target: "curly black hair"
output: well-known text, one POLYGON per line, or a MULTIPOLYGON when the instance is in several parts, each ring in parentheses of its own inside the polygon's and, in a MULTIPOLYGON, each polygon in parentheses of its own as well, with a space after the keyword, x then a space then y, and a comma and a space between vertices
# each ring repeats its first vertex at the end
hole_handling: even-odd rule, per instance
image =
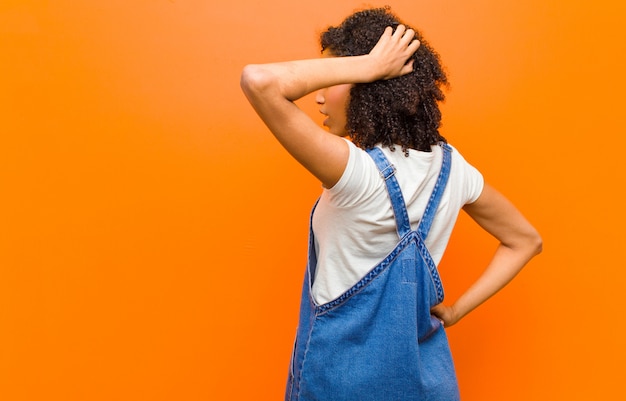
MULTIPOLYGON (((423 38, 421 33, 415 29, 415 37, 421 44, 412 57, 414 61, 412 73, 393 79, 353 85, 350 92, 350 98, 347 108, 347 123, 346 130, 349 136, 356 145, 367 150, 377 144, 388 146, 395 151, 394 145, 401 145, 404 152, 408 157, 408 149, 430 151, 432 145, 447 141, 439 133, 441 114, 438 103, 446 98, 441 88, 448 88, 448 81, 438 55, 423 38)), ((337 27, 332 26, 322 33, 320 39, 322 49, 337 57, 367 55, 378 41, 387 26, 395 28, 400 24, 410 27, 393 14, 388 6, 358 11, 348 17, 337 27)))

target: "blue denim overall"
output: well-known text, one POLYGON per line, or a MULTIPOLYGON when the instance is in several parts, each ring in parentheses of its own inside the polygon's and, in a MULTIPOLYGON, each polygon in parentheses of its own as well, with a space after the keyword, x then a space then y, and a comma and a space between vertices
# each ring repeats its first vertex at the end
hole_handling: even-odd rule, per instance
POLYGON ((325 304, 317 305, 311 295, 311 286, 317 263, 312 229, 309 240, 309 260, 302 293, 299 324, 289 374, 285 399, 291 401, 388 401, 434 400, 451 401, 459 399, 457 382, 446 334, 440 321, 431 315, 430 308, 443 301, 443 288, 435 265, 424 243, 449 176, 451 159, 449 145, 443 144, 443 161, 441 171, 417 230, 411 230, 404 200, 395 175, 395 168, 378 148, 368 150, 384 179, 392 205, 400 240, 396 247, 360 281, 338 298, 325 304))

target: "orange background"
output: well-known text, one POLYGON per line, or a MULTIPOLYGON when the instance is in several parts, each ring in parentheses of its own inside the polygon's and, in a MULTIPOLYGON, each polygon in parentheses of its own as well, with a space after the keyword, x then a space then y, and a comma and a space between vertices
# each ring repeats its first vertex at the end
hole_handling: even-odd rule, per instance
MULTIPOLYGON (((308 212, 321 186, 284 152, 256 116, 239 89, 239 74, 244 64, 318 56, 317 34, 364 4, 356 1, 320 0, 313 2, 243 0, 216 4, 200 0, 1 1, 0 14, 0 400, 280 400, 296 324, 298 300, 305 259, 308 212)), ((518 205, 544 236, 545 250, 508 288, 448 331, 464 400, 622 400, 626 357, 623 297, 626 285, 626 266, 620 249, 624 239, 624 126, 626 7, 623 1, 389 0, 395 12, 420 29, 442 57, 452 83, 445 106, 443 134, 498 188, 518 205)), ((478 275, 496 245, 463 215, 440 269, 451 301, 478 275)), ((320 121, 312 96, 298 103, 320 121)))

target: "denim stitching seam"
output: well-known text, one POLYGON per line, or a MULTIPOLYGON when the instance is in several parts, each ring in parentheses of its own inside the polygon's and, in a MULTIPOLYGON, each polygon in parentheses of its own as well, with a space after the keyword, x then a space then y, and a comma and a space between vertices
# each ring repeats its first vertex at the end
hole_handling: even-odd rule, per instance
POLYGON ((316 307, 317 315, 322 315, 346 302, 349 299, 358 293, 383 273, 396 258, 406 246, 410 240, 410 238, 414 236, 415 232, 409 232, 383 260, 365 275, 362 279, 336 299, 325 304, 316 307))

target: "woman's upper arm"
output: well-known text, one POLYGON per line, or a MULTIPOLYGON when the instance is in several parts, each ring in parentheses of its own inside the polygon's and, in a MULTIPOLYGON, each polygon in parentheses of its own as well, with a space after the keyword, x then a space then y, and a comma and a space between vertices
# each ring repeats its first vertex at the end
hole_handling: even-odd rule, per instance
POLYGON ((247 66, 242 73, 241 82, 242 89, 257 113, 285 149, 301 164, 323 183, 325 187, 330 188, 339 180, 346 166, 349 155, 348 145, 341 137, 331 134, 320 127, 305 113, 283 95, 280 90, 280 82, 270 71, 264 70, 262 66, 247 66))
POLYGON ((482 193, 475 202, 465 205, 463 209, 484 229, 498 240, 505 246, 513 249, 526 248, 537 254, 541 251, 542 241, 540 235, 515 206, 505 197, 491 186, 485 183, 482 193))

